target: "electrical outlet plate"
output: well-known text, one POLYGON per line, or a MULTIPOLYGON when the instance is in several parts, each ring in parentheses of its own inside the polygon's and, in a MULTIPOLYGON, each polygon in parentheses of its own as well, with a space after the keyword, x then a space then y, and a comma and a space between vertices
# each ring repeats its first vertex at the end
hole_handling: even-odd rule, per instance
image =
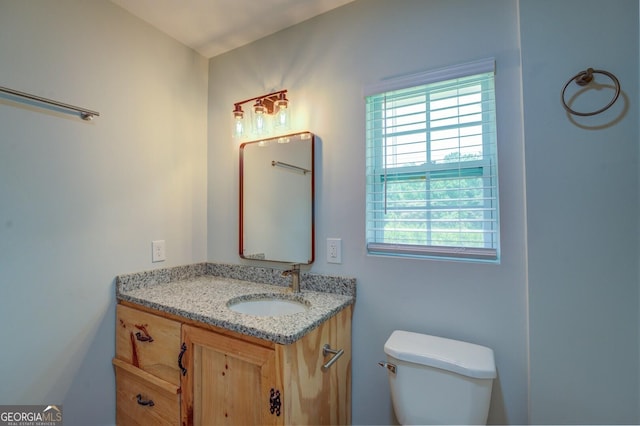
POLYGON ((166 255, 165 240, 156 240, 152 242, 152 262, 162 262, 166 260, 166 255))
POLYGON ((341 238, 327 238, 327 263, 342 263, 341 248, 341 238))

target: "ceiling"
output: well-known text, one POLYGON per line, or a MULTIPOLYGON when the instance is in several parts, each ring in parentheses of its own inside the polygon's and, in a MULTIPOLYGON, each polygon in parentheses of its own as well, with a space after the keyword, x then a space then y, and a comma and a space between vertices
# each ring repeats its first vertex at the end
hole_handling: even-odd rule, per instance
POLYGON ((179 0, 110 0, 116 4, 208 58, 212 57, 244 45, 350 2, 354 0, 179 0))

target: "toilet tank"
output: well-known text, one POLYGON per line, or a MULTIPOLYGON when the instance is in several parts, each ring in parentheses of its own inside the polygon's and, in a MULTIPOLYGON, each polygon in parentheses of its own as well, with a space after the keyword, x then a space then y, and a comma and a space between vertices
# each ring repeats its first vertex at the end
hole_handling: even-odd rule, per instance
POLYGON ((487 347, 460 341, 406 331, 396 330, 391 334, 384 347, 388 363, 395 365, 395 372, 389 371, 390 388, 394 410, 400 424, 486 424, 490 402, 493 380, 496 376, 495 364, 493 351, 487 347))

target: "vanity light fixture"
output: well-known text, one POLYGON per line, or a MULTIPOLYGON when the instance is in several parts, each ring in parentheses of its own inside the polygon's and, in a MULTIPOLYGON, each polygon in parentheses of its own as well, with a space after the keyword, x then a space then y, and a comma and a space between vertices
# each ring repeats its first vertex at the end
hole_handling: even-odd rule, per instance
POLYGON ((269 132, 269 122, 273 120, 273 125, 276 131, 288 129, 290 124, 289 111, 289 101, 286 96, 287 90, 279 91, 244 100, 234 104, 233 114, 234 120, 234 125, 233 136, 238 139, 247 136, 247 121, 243 110, 242 105, 249 102, 255 101, 252 110, 252 130, 255 135, 262 136, 269 132))

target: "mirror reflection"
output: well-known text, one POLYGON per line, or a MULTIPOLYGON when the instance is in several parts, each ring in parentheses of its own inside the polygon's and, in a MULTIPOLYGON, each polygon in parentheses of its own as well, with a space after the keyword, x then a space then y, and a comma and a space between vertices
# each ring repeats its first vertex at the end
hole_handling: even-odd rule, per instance
POLYGON ((309 131, 252 142, 243 143, 240 147, 240 242, 239 250, 241 258, 292 263, 309 264, 314 260, 314 219, 313 215, 314 195, 314 135, 309 131))

